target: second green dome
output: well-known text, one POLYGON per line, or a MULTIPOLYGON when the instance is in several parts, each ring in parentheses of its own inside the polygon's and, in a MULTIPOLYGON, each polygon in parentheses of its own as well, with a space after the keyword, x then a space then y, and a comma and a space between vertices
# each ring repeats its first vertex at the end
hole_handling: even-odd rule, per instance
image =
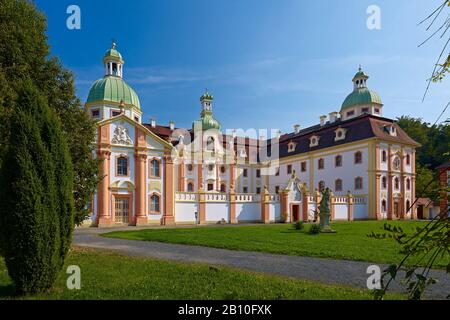
POLYGON ((347 97, 344 102, 341 109, 345 109, 353 107, 359 105, 364 105, 377 104, 381 105, 383 104, 381 98, 378 93, 369 89, 365 87, 361 87, 363 88, 357 88, 349 95, 347 97))

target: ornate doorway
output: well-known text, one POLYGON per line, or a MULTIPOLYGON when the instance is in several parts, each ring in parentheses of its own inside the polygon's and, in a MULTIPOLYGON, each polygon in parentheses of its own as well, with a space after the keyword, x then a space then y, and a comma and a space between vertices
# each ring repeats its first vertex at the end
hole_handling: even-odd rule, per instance
POLYGON ((293 204, 292 207, 292 216, 293 222, 297 222, 300 221, 300 205, 297 205, 293 204))
POLYGON ((115 215, 114 219, 116 224, 129 224, 130 210, 131 206, 130 205, 130 198, 128 197, 122 197, 116 196, 115 198, 115 202, 114 206, 115 210, 115 215))

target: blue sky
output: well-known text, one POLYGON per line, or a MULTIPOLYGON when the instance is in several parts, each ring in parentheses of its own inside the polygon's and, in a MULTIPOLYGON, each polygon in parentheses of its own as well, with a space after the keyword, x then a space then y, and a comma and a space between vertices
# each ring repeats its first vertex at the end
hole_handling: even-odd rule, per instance
POLYGON ((48 17, 48 34, 53 54, 61 58, 64 65, 75 72, 78 96, 85 102, 91 84, 103 75, 102 57, 114 37, 125 60, 124 79, 138 92, 143 108, 145 122, 153 115, 159 124, 166 124, 173 119, 179 127, 190 127, 200 112, 199 97, 207 87, 215 97, 214 112, 224 128, 276 128, 292 132, 292 125, 298 123, 304 127, 318 123, 320 115, 339 110, 344 99, 352 90, 351 80, 359 65, 371 76, 367 85, 380 94, 384 103, 384 116, 394 118, 403 115, 421 117, 430 122, 435 121, 448 100, 448 80, 432 86, 425 103, 421 101, 433 65, 444 43, 436 39, 421 48, 417 47, 430 33, 417 24, 443 0, 342 0, 338 1, 326 0, 133 0, 126 1, 105 0, 37 0, 36 4, 48 17), (71 3, 81 7, 81 30, 67 30, 66 25, 66 9, 71 3), (381 9, 381 30, 369 30, 366 25, 368 5, 377 4, 381 9))

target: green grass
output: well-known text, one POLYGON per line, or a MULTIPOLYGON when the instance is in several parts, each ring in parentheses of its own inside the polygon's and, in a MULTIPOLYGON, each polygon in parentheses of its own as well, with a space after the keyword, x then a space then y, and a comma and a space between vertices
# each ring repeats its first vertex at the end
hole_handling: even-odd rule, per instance
MULTIPOLYGON (((75 249, 69 255, 66 265, 78 265, 81 269, 81 291, 69 291, 65 285, 67 277, 63 269, 54 288, 48 293, 19 298, 24 299, 110 299, 115 300, 140 299, 144 300, 165 299, 184 299, 188 300, 199 299, 217 300, 224 299, 240 300, 245 299, 257 300, 276 299, 288 300, 292 299, 305 300, 311 299, 326 300, 353 300, 372 299, 370 291, 340 286, 326 285, 314 282, 296 280, 279 276, 274 276, 244 271, 226 267, 216 267, 199 264, 187 264, 150 259, 130 257, 110 252, 75 249)), ((3 261, 0 257, 0 299, 18 299, 13 294, 13 289, 3 261)), ((394 294, 389 294, 388 299, 402 299, 402 295, 394 294)))
MULTIPOLYGON (((236 250, 264 252, 289 255, 318 257, 364 261, 379 263, 398 263, 403 256, 399 252, 401 248, 393 239, 388 239, 379 240, 367 237, 372 231, 382 233, 384 222, 380 221, 369 221, 367 222, 345 222, 332 224, 332 228, 337 231, 337 234, 329 234, 311 235, 307 234, 310 227, 306 225, 304 231, 296 231, 292 225, 267 225, 224 227, 210 227, 167 229, 155 229, 108 233, 102 236, 117 238, 203 246, 236 250)), ((413 232, 416 228, 425 226, 427 222, 401 221, 390 224, 399 225, 405 230, 413 232)), ((450 260, 448 257, 436 261, 435 267, 444 268, 450 260)))

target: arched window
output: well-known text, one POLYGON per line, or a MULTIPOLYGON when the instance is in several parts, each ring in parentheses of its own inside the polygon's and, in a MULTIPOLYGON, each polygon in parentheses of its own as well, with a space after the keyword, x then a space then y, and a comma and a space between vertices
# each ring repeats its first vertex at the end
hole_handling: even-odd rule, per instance
POLYGON ((411 190, 411 182, 409 178, 407 179, 406 180, 406 188, 408 191, 411 190))
POLYGON ((150 164, 150 173, 151 177, 160 177, 160 163, 157 159, 153 159, 150 164))
POLYGON ((342 167, 342 157, 343 156, 339 155, 335 157, 335 166, 338 167, 342 167))
POLYGON ((410 202, 408 199, 406 202, 406 213, 409 213, 411 208, 409 207, 411 207, 410 202))
POLYGON ((318 169, 320 170, 324 169, 325 165, 325 163, 324 159, 319 159, 318 162, 318 169))
POLYGON ((382 182, 382 188, 385 189, 387 188, 387 178, 384 176, 383 175, 382 182))
POLYGON ((400 186, 399 188, 399 178, 397 177, 395 177, 394 181, 394 185, 396 190, 399 190, 400 186))
POLYGON ((118 158, 117 159, 117 175, 120 176, 128 176, 128 158, 123 156, 122 156, 118 158))
POLYGON ((212 151, 216 150, 215 149, 215 141, 213 137, 208 137, 207 142, 207 150, 212 151))
POLYGON ((155 194, 151 196, 151 207, 150 209, 151 213, 160 213, 160 196, 156 194, 155 194))
POLYGON ((387 162, 387 153, 384 149, 382 152, 382 162, 385 162, 383 163, 387 162))
POLYGON ((335 191, 337 192, 341 192, 343 188, 342 184, 342 180, 341 179, 337 179, 335 182, 335 191))
POLYGON ((189 182, 191 183, 188 183, 187 188, 188 192, 193 192, 194 191, 194 187, 193 183, 189 182))
POLYGON ((382 200, 382 212, 386 212, 387 210, 387 204, 386 200, 382 200))
POLYGON ((363 179, 362 177, 358 177, 356 178, 355 179, 355 190, 362 190, 363 188, 363 179))
POLYGON ((357 164, 362 164, 363 160, 362 162, 362 153, 359 151, 355 153, 354 158, 354 163, 357 164))
POLYGON ((223 182, 220 186, 220 192, 222 193, 226 193, 226 186, 223 182))
POLYGON ((193 170, 193 165, 192 164, 188 164, 187 166, 187 170, 190 172, 194 171, 193 170))
POLYGON ((409 153, 406 157, 406 165, 408 165, 409 166, 411 162, 411 159, 409 153))
POLYGON ((226 172, 226 167, 225 166, 221 166, 220 168, 220 172, 223 174, 227 173, 226 172))
POLYGON ((324 181, 320 181, 319 184, 318 188, 319 186, 319 191, 323 191, 325 188, 325 182, 324 181))

